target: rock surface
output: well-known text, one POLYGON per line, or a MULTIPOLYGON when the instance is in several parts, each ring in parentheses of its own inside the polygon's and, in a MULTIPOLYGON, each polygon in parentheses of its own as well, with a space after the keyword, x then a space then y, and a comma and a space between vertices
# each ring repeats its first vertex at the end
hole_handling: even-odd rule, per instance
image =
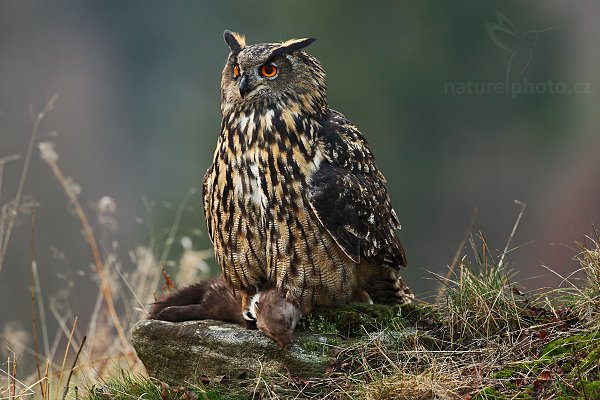
POLYGON ((202 376, 211 378, 225 376, 229 378, 267 376, 281 374, 305 378, 323 376, 326 368, 331 365, 336 350, 350 346, 358 339, 368 337, 372 334, 377 335, 379 339, 392 338, 397 342, 414 339, 418 333, 420 342, 434 350, 440 350, 439 342, 425 333, 415 330, 415 326, 430 327, 436 324, 435 314, 430 307, 412 304, 392 306, 354 303, 341 307, 320 307, 301 320, 294 334, 294 344, 288 349, 281 349, 273 341, 257 330, 248 330, 237 325, 211 320, 172 323, 164 321, 146 320, 138 322, 132 332, 134 348, 151 376, 168 383, 179 384, 187 382, 198 382, 202 376), (387 335, 381 336, 381 330, 389 331, 387 335))
POLYGON ((144 320, 137 323, 132 330, 132 342, 138 356, 146 368, 149 375, 165 382, 173 384, 196 381, 203 376, 211 377, 226 376, 230 378, 253 377, 260 375, 289 374, 302 377, 321 376, 329 362, 329 358, 318 353, 306 350, 304 344, 312 342, 322 343, 328 339, 324 336, 307 332, 296 332, 295 343, 288 349, 281 349, 273 341, 257 330, 248 330, 237 325, 210 320, 176 323, 154 320, 144 320))

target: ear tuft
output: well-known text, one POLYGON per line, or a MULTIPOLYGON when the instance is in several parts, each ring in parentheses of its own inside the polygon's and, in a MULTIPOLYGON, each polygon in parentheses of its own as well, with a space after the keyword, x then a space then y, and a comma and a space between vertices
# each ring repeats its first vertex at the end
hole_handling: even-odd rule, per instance
POLYGON ((285 54, 290 54, 299 51, 308 46, 317 40, 314 38, 304 38, 302 39, 291 39, 286 41, 282 43, 280 47, 277 48, 272 52, 270 57, 273 58, 285 54))
POLYGON ((244 36, 238 33, 227 30, 225 30, 223 36, 225 41, 230 48, 231 52, 234 54, 238 54, 242 49, 246 45, 244 36))

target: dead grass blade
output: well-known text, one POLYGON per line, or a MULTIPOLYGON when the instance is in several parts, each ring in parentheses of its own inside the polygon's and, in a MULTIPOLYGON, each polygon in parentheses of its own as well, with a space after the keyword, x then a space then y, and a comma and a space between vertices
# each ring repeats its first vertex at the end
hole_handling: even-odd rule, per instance
POLYGON ((46 114, 54 108, 54 104, 58 98, 58 94, 54 94, 41 112, 37 114, 32 131, 26 153, 24 164, 14 200, 10 210, 7 216, 6 230, 0 243, 0 272, 2 268, 5 255, 7 250, 11 235, 16 219, 23 194, 23 190, 29 167, 31 159, 33 148, 36 141, 39 130, 39 126, 46 114))
POLYGON ((69 373, 65 387, 62 398, 62 400, 65 400, 68 393, 70 381, 71 381, 72 375, 77 362, 82 349, 85 344, 86 340, 86 336, 84 336, 82 340, 82 342, 77 352, 74 360, 69 373))
POLYGON ((115 327, 124 350, 129 349, 129 344, 114 305, 112 293, 110 288, 109 281, 96 239, 88 218, 80 203, 71 183, 63 174, 57 163, 57 156, 49 156, 49 154, 42 154, 43 159, 48 163, 66 195, 83 227, 85 238, 91 250, 96 270, 100 280, 100 285, 109 314, 115 327))
MULTIPOLYGON (((459 259, 462 253, 467 240, 471 232, 475 222, 478 209, 479 208, 475 207, 472 213, 471 218, 469 224, 461 241, 457 249, 450 265, 446 274, 446 279, 449 279, 452 275, 459 259)), ((441 286, 439 290, 436 298, 436 302, 438 302, 442 299, 444 292, 444 286, 441 286)))
MULTIPOLYGON (((58 382, 62 382, 64 367, 66 363, 67 356, 72 343, 73 337, 74 332, 77 325, 77 316, 76 316, 71 330, 68 339, 67 345, 64 352, 63 357, 62 363, 60 368, 58 382)), ((57 396, 56 396, 58 399, 58 387, 57 390, 57 396)), ((80 348, 82 347, 81 345, 80 348)))
POLYGON ((513 201, 518 205, 522 207, 521 208, 518 215, 508 240, 505 247, 504 251, 502 253, 498 262, 498 267, 502 267, 504 262, 505 257, 508 252, 508 249, 513 238, 515 234, 526 207, 526 203, 516 200, 513 201))
POLYGON ((40 382, 40 389, 43 397, 44 389, 42 378, 40 366, 39 351, 37 329, 36 306, 36 292, 35 288, 34 267, 34 262, 32 259, 31 264, 30 272, 31 288, 31 293, 32 329, 33 347, 35 355, 35 362, 37 370, 38 381, 40 382))

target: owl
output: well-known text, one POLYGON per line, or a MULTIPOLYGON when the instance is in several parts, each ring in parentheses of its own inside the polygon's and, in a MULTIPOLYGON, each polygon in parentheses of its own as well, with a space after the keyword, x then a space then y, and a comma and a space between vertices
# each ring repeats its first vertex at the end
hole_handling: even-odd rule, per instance
POLYGON ((203 199, 209 234, 224 278, 233 289, 242 293, 242 308, 248 307, 248 298, 265 286, 275 287, 298 304, 304 314, 308 314, 314 306, 342 304, 357 300, 393 303, 409 302, 413 296, 400 277, 399 271, 406 263, 405 253, 395 231, 401 226, 391 204, 384 177, 377 167, 367 141, 353 123, 329 107, 326 96, 326 75, 319 61, 303 50, 316 39, 294 39, 279 43, 246 44, 243 35, 225 30, 224 38, 230 50, 222 75, 221 88, 222 124, 213 160, 203 180, 203 199))

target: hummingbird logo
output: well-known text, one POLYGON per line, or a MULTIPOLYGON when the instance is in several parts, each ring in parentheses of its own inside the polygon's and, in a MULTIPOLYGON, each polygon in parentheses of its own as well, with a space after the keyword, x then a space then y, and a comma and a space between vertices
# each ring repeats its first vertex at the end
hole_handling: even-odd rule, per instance
POLYGON ((500 48, 509 54, 509 58, 507 64, 505 78, 505 83, 507 88, 512 75, 522 76, 530 64, 532 59, 535 47, 541 34, 555 29, 556 27, 545 28, 535 30, 519 31, 515 26, 503 13, 496 11, 497 23, 486 23, 485 28, 491 40, 500 48))

